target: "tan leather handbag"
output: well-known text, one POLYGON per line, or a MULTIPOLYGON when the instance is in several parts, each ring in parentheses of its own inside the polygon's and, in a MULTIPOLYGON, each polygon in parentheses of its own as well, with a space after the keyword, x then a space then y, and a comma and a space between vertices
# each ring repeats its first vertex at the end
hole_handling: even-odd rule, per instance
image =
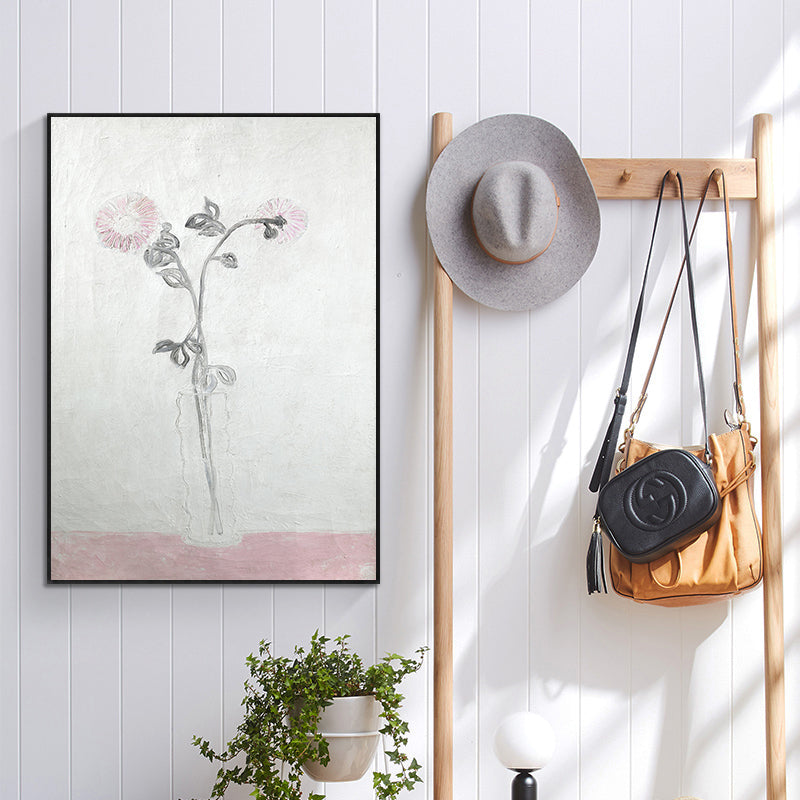
MULTIPOLYGON (((612 547, 609 570, 612 584, 616 592, 639 602, 668 606, 684 606, 711 602, 733 596, 757 585, 762 578, 762 552, 761 533, 752 495, 752 477, 755 470, 754 449, 756 442, 746 421, 741 379, 741 369, 732 257, 729 201, 723 175, 721 181, 725 209, 730 307, 735 369, 734 395, 737 413, 725 415, 731 430, 721 434, 711 434, 708 438, 714 476, 722 501, 722 513, 716 525, 689 544, 648 563, 632 563, 612 547)), ((633 413, 621 447, 622 458, 617 467, 617 471, 658 450, 658 446, 633 438, 633 432, 646 398, 646 392, 680 280, 679 274, 638 404, 633 413)), ((712 179, 711 175, 703 196, 704 201, 712 179)), ((698 446, 694 452, 701 456, 704 447, 698 446)))

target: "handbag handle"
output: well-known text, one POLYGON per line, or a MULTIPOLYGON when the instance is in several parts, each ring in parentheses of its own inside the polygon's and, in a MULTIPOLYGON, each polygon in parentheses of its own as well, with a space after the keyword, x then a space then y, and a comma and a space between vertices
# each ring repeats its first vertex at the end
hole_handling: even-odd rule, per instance
POLYGON ((683 566, 680 552, 680 548, 678 550, 671 552, 668 557, 669 558, 675 557, 678 565, 674 580, 671 584, 666 584, 661 582, 656 575, 653 566, 654 562, 649 562, 648 567, 651 578, 659 587, 665 590, 669 590, 675 588, 679 583, 681 579, 683 566))
MULTIPOLYGON (((734 361, 734 378, 733 391, 736 410, 736 424, 729 423, 733 429, 740 428, 746 421, 741 374, 741 364, 734 271, 733 264, 730 207, 724 172, 716 168, 709 176, 699 203, 689 240, 691 246, 697 226, 712 180, 718 179, 724 206, 726 230, 726 249, 728 273, 729 305, 734 361)), ((639 420, 647 395, 647 391, 682 277, 685 264, 684 260, 679 271, 656 343, 651 361, 645 377, 638 402, 630 418, 629 425, 624 434, 626 440, 633 437, 634 429, 639 420)))
POLYGON ((694 283, 690 252, 688 228, 682 178, 679 172, 668 171, 662 178, 649 249, 643 276, 642 284, 635 314, 621 381, 615 395, 613 412, 595 467, 589 486, 590 491, 597 492, 609 479, 625 406, 635 350, 642 319, 647 282, 666 183, 670 177, 674 177, 678 184, 681 207, 684 248, 684 255, 690 304, 691 321, 697 368, 704 433, 704 454, 707 464, 711 459, 707 441, 708 437, 706 394, 701 359, 695 302, 694 283))

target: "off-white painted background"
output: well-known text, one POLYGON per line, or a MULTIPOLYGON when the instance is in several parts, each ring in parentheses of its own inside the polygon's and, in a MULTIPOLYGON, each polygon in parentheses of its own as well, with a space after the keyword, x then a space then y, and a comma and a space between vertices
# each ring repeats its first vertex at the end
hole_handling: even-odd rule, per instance
MULTIPOLYGON (((176 424, 178 391, 191 391, 191 366, 181 371, 168 358, 151 353, 156 340, 184 337, 194 320, 189 294, 168 288, 145 264, 141 253, 125 253, 101 246, 93 225, 97 211, 109 198, 135 190, 151 198, 181 241, 180 256, 197 290, 202 262, 218 240, 184 229, 185 218, 203 209, 205 195, 218 204, 226 225, 252 216, 267 199, 286 196, 309 214, 310 228, 290 244, 267 243, 253 225, 237 230, 224 245, 240 259, 236 271, 212 265, 207 274, 204 322, 211 364, 227 364, 237 371, 237 383, 227 391, 228 421, 212 427, 218 461, 232 464, 221 492, 234 498, 237 531, 374 531, 376 518, 375 155, 375 118, 183 118, 55 117, 52 122, 53 303, 51 365, 52 474, 53 530, 176 533, 185 525, 184 469, 176 424)), ((191 437, 183 448, 195 453, 198 439, 191 437)), ((199 475, 199 461, 188 465, 189 475, 199 475)))
MULTIPOLYGON (((412 649, 431 638, 431 338, 423 202, 431 112, 454 111, 457 130, 493 113, 531 111, 562 126, 585 156, 747 155, 754 112, 775 114, 779 255, 788 267, 779 278, 782 318, 789 798, 800 793, 800 499, 795 489, 800 473, 800 227, 797 176, 800 171, 800 7, 786 0, 662 0, 658 2, 514 0, 275 0, 271 2, 24 0, 8 4, 0 34, 3 276, 0 348, 7 388, 0 396, 3 481, 0 485, 0 796, 25 799, 199 797, 210 785, 212 770, 187 743, 192 733, 231 732, 238 719, 243 657, 265 635, 284 651, 319 626, 332 635, 349 629, 363 654, 412 649), (47 111, 380 111, 382 115, 381 275, 381 530, 382 584, 378 587, 44 586, 45 532, 45 115, 47 111)), ((763 708, 760 594, 701 609, 651 609, 584 595, 582 565, 593 501, 585 489, 615 381, 653 209, 649 203, 602 203, 603 233, 597 258, 579 288, 535 314, 501 314, 456 297, 456 791, 458 798, 505 797, 510 779, 490 754, 493 728, 506 713, 531 706, 551 719, 560 739, 555 759, 540 775, 541 796, 550 800, 667 800, 687 792, 707 800, 759 800, 763 795, 763 708)), ((721 219, 718 212, 707 220, 698 259, 708 369, 713 370, 712 409, 727 401, 727 349, 714 332, 723 319, 721 219)), ((665 352, 640 431, 694 438, 690 351, 686 342, 665 352)), ((413 747, 425 757, 427 782, 414 796, 432 798, 429 670, 407 685, 413 747)), ((747 306, 752 241, 750 211, 736 203, 735 240, 741 304, 747 306)), ((753 311, 747 314, 746 389, 751 416, 757 415, 753 311)), ((327 787, 331 798, 369 798, 366 785, 327 787)))

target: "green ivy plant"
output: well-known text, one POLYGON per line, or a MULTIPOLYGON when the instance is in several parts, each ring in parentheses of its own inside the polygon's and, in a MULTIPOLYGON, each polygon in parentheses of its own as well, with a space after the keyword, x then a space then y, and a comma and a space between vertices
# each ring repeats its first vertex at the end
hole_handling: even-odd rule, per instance
MULTIPOLYGON (((380 703, 383 726, 380 731, 392 743, 384 752, 393 766, 392 771, 372 773, 375 796, 381 800, 394 800, 404 788, 410 790, 420 781, 420 763, 406 754, 409 727, 399 714, 404 697, 396 688, 406 676, 420 669, 426 648, 419 648, 412 659, 388 653, 378 663, 365 668, 361 658, 348 648, 347 635, 336 638, 334 648, 327 650, 330 639, 315 631, 308 650, 296 645, 293 657, 279 657, 272 654, 270 642, 261 641, 257 655, 251 654, 246 659, 250 674, 244 685, 244 719, 223 751, 217 753, 207 741, 195 735, 192 742, 210 762, 223 762, 217 774, 210 798, 222 798, 230 784, 253 784, 255 800, 301 800, 302 764, 309 760, 329 764, 328 744, 317 729, 321 712, 336 697, 374 695, 380 703), (242 754, 244 765, 226 766, 242 754)), ((324 800, 325 795, 311 793, 308 800, 324 800)))

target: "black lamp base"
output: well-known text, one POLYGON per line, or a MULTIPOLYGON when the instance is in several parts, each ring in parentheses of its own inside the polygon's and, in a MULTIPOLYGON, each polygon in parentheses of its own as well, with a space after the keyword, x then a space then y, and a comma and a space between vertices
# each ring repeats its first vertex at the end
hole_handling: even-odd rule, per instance
POLYGON ((536 780, 530 772, 525 770, 517 770, 517 774, 512 781, 511 800, 537 800, 538 792, 536 780))

